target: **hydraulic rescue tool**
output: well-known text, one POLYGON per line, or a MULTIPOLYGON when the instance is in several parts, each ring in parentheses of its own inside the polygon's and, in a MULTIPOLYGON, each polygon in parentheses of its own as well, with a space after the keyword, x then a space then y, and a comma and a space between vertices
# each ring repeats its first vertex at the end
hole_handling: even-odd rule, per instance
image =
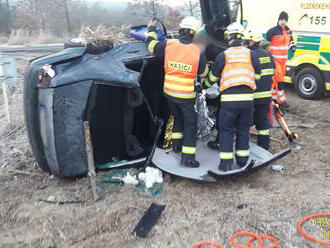
MULTIPOLYGON (((139 26, 135 26, 131 28, 130 34, 131 38, 134 38, 138 40, 145 41, 147 37, 146 36, 146 35, 148 31, 147 25, 141 25, 139 26)), ((161 25, 162 29, 157 27, 156 29, 157 35, 157 40, 159 41, 163 41, 167 35, 167 30, 165 26, 162 21, 157 18, 153 18, 153 21, 156 21, 161 25)))
POLYGON ((273 101, 272 102, 272 106, 274 110, 274 114, 275 118, 279 124, 286 136, 287 136, 289 143, 295 147, 297 146, 296 141, 299 137, 297 133, 293 132, 291 132, 288 126, 283 117, 283 113, 281 109, 280 108, 279 104, 273 101))

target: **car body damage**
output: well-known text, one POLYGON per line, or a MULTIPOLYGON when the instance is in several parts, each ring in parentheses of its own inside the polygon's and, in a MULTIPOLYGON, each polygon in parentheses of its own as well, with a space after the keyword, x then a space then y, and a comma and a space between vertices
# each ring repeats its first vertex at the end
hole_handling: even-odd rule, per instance
POLYGON ((119 45, 105 53, 95 54, 84 53, 83 56, 77 57, 73 60, 65 61, 55 64, 55 68, 56 76, 51 81, 49 87, 53 88, 55 87, 59 87, 82 81, 93 80, 103 81, 109 83, 115 86, 130 87, 138 87, 138 82, 139 72, 126 68, 125 63, 137 61, 142 61, 149 54, 144 44, 140 42, 133 42, 131 43, 124 43, 119 45))
MULTIPOLYGON (((64 177, 79 176, 87 174, 87 161, 82 124, 87 117, 87 107, 91 90, 93 85, 110 85, 114 87, 118 86, 130 89, 139 87, 139 72, 128 68, 125 64, 131 64, 139 66, 148 55, 145 45, 141 42, 131 42, 133 43, 120 44, 106 53, 98 54, 86 54, 84 48, 69 48, 60 53, 37 59, 31 62, 25 76, 26 98, 30 97, 33 91, 33 103, 29 98, 25 107, 25 114, 29 137, 38 162, 55 174, 64 177), (46 64, 50 64, 56 75, 50 79, 48 84, 39 79, 42 67, 46 64)), ((96 99, 91 100, 95 105, 96 99)))

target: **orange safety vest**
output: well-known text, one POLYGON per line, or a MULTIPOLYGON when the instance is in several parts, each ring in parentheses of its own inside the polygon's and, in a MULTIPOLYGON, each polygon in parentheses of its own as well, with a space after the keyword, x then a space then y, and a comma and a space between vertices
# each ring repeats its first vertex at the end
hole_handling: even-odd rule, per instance
POLYGON ((269 50, 270 54, 274 57, 274 61, 280 63, 285 64, 288 59, 288 52, 289 46, 291 39, 291 35, 287 33, 292 32, 289 30, 284 29, 286 28, 282 28, 283 35, 277 35, 273 36, 270 45, 269 50))
POLYGON ((167 41, 165 52, 165 59, 164 64, 165 74, 164 89, 164 93, 173 97, 185 99, 191 99, 196 97, 195 86, 195 79, 197 75, 200 56, 200 50, 196 45, 192 44, 182 44, 179 40, 175 39, 171 39, 167 41))
POLYGON ((224 68, 221 74, 220 89, 221 92, 231 87, 242 85, 250 86, 254 90, 256 89, 255 76, 255 72, 251 60, 250 50, 242 46, 238 47, 232 47, 228 49, 224 52, 225 56, 226 63, 224 68))

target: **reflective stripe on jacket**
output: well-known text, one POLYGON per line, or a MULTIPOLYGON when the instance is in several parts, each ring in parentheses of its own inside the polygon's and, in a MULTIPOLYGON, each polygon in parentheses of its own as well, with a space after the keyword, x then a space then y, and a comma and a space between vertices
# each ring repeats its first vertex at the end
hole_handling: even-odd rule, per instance
POLYGON ((226 63, 223 70, 221 74, 220 91, 222 92, 231 87, 237 86, 244 85, 248 86, 254 90, 256 89, 255 78, 255 72, 251 60, 250 50, 242 46, 232 47, 228 48, 225 52, 225 57, 226 63))
POLYGON ((272 78, 275 72, 274 67, 275 69, 275 66, 270 54, 266 51, 258 47, 254 50, 257 54, 260 65, 261 71, 261 75, 260 79, 256 81, 257 90, 254 92, 254 96, 255 104, 266 104, 270 102, 271 100, 271 92, 272 78))
POLYGON ((196 45, 192 44, 184 44, 176 39, 172 39, 167 41, 165 52, 165 59, 164 64, 165 74, 164 89, 164 93, 173 97, 185 99, 196 98, 195 85, 195 79, 197 75, 200 56, 200 50, 196 45))
POLYGON ((285 63, 288 59, 288 51, 290 42, 292 37, 291 32, 289 29, 287 30, 284 28, 282 28, 282 35, 275 35, 272 37, 269 49, 269 51, 273 57, 275 61, 279 62, 280 63, 285 63))

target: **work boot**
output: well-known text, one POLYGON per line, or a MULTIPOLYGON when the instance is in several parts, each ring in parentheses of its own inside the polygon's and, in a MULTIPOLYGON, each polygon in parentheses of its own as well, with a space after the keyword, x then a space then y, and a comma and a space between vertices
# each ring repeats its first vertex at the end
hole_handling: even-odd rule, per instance
POLYGON ((233 165, 226 163, 221 163, 221 161, 218 167, 219 170, 225 172, 230 171, 231 170, 231 166, 233 165))
POLYGON ((242 168, 246 166, 246 163, 241 162, 237 162, 237 165, 242 168))
POLYGON ((214 141, 209 141, 207 144, 208 147, 213 150, 219 150, 220 146, 219 147, 219 142, 216 140, 212 140, 214 141))
POLYGON ((194 168, 198 168, 199 166, 199 162, 193 158, 189 159, 181 159, 181 164, 187 167, 194 168))

